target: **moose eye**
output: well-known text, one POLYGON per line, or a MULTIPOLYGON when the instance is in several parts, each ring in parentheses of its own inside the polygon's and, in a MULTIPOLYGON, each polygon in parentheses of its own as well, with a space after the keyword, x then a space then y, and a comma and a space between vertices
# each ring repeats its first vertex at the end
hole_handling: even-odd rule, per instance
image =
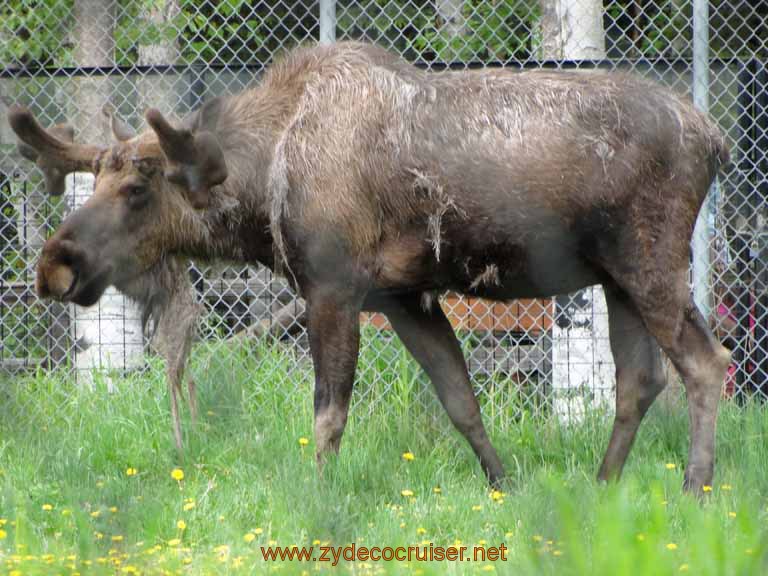
POLYGON ((124 197, 128 202, 129 206, 133 209, 137 209, 143 207, 147 202, 148 197, 147 192, 147 186, 139 183, 130 183, 122 186, 120 190, 120 195, 124 197))
POLYGON ((130 198, 130 197, 139 196, 146 192, 146 186, 139 184, 127 184, 122 187, 120 193, 124 196, 130 198))

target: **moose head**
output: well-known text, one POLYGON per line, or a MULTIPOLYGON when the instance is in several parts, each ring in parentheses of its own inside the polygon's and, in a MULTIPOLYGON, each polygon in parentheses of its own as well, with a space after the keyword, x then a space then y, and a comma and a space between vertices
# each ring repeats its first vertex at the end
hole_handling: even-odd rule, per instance
POLYGON ((37 267, 36 290, 40 296, 87 306, 95 304, 110 285, 120 286, 146 271, 166 253, 173 250, 174 239, 190 213, 208 206, 210 189, 226 180, 228 172, 222 149, 213 133, 201 127, 215 121, 219 105, 214 101, 199 111, 185 127, 174 127, 157 109, 150 109, 144 114, 151 129, 136 135, 129 126, 112 115, 112 131, 116 142, 109 148, 74 143, 74 129, 64 124, 45 130, 27 109, 16 107, 9 112, 9 123, 21 141, 19 147, 23 156, 35 162, 44 174, 48 193, 58 195, 63 193, 65 176, 72 172, 92 172, 95 176, 95 191, 85 204, 71 214, 45 244, 37 267))

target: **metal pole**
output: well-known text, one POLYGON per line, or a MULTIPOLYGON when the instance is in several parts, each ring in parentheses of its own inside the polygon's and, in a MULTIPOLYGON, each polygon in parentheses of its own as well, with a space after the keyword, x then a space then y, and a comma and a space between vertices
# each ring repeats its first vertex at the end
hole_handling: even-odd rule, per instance
POLYGON ((330 44, 335 42, 336 38, 336 0, 319 0, 319 15, 320 37, 320 43, 325 44, 330 44))
MULTIPOLYGON (((709 319, 711 313, 710 266, 709 250, 710 236, 710 223, 713 213, 709 200, 705 199, 697 219, 692 244, 693 261, 692 266, 692 276, 694 300, 705 318, 709 319)), ((708 0, 693 0, 693 97, 694 105, 702 112, 708 112, 709 102, 709 4, 708 0)), ((713 194, 711 189, 708 197, 713 194)))

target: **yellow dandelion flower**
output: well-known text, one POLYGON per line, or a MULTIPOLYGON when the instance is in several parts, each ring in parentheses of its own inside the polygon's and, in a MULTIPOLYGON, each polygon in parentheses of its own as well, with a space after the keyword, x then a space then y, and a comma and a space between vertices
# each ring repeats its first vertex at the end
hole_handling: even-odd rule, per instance
POLYGON ((406 497, 412 497, 414 496, 414 492, 412 490, 408 489, 403 489, 405 490, 401 490, 401 496, 406 497))
POLYGON ((402 458, 407 461, 411 461, 415 460, 415 456, 412 452, 408 451, 402 454, 402 458))
POLYGON ((137 472, 136 468, 130 467, 128 467, 125 472, 126 475, 129 476, 134 476, 138 473, 137 472))
POLYGON ((737 514, 735 513, 737 512, 729 511, 728 516, 731 518, 736 518, 737 514))
POLYGON ((118 508, 114 506, 108 508, 111 513, 116 513, 118 512, 118 508))
POLYGON ((689 569, 689 565, 685 563, 680 565, 679 570, 681 572, 687 572, 689 569))
POLYGON ((97 540, 100 540, 104 538, 104 534, 100 532, 96 531, 95 533, 94 531, 94 535, 97 540))
POLYGON ((188 502, 183 505, 183 510, 185 511, 189 511, 195 508, 196 504, 193 502, 188 502))
POLYGON ((187 565, 191 564, 192 563, 192 559, 188 557, 186 557, 182 559, 182 564, 187 565))
POLYGON ((5 530, 1 529, 0 530, 0 540, 4 539, 7 537, 7 533, 5 530))
POLYGON ((544 538, 540 535, 535 535, 531 538, 536 542, 541 542, 543 539, 544 538))
POLYGON ((181 539, 177 538, 176 538, 169 540, 168 543, 167 543, 169 547, 175 547, 180 545, 181 543, 181 539))
POLYGON ((9 572, 9 576, 22 576, 23 573, 21 571, 17 570, 13 570, 9 572))
POLYGON ((100 510, 94 510, 96 511, 92 511, 90 514, 91 517, 96 518, 100 516, 101 512, 100 510))
POLYGON ((472 511, 478 511, 482 510, 482 506, 480 505, 473 505, 472 507, 472 511))
POLYGON ((723 484, 719 487, 724 491, 730 491, 732 490, 732 486, 729 484, 723 484))
POLYGON ((276 546, 278 544, 276 540, 274 540, 270 539, 268 542, 268 546, 276 546))
POLYGON ((47 503, 42 505, 42 510, 45 511, 49 511, 53 510, 53 506, 51 504, 47 504, 47 503))
POLYGON ((243 559, 240 555, 232 560, 232 566, 235 567, 241 567, 243 564, 243 559))
POLYGON ((226 545, 220 545, 214 548, 214 552, 221 555, 228 554, 230 549, 229 545, 224 544, 226 545))
POLYGON ((186 529, 187 525, 185 521, 183 520, 178 520, 176 524, 178 529, 183 531, 184 530, 186 529))
POLYGON ((179 482, 184 479, 184 474, 183 470, 179 468, 176 468, 171 471, 171 477, 178 482, 179 482))
POLYGON ((560 556, 564 553, 560 550, 554 550, 553 553, 554 556, 560 556))
POLYGON ((504 493, 498 490, 493 490, 490 494, 490 498, 493 500, 497 501, 502 499, 505 495, 504 493))
POLYGON ((666 546, 667 549, 672 551, 677 549, 678 547, 676 543, 670 543, 666 544, 666 546))
POLYGON ((437 494, 441 494, 442 492, 441 488, 438 486, 433 488, 433 493, 437 494))
POLYGON ((252 531, 254 534, 259 535, 263 533, 263 529, 260 527, 258 527, 252 530, 252 531))
POLYGON ((104 486, 104 482, 100 480, 101 481, 97 481, 95 485, 96 485, 97 488, 103 488, 104 486))
POLYGON ((254 541, 256 539, 256 535, 250 532, 244 535, 243 538, 246 543, 250 543, 254 541))
POLYGON ((512 538, 513 536, 513 532, 511 531, 509 531, 505 533, 505 538, 512 538))
POLYGON ((645 535, 642 533, 640 533, 636 535, 636 537, 637 541, 641 542, 645 541, 645 535))
POLYGON ((417 534, 422 535, 427 533, 426 529, 422 527, 418 527, 416 531, 417 534))
POLYGON ((307 446, 309 443, 309 439, 305 437, 300 437, 298 440, 299 445, 302 446, 307 446))
POLYGON ((490 572, 495 571, 495 567, 494 566, 490 564, 487 564, 483 566, 481 570, 486 572, 490 572))
POLYGON ((712 486, 708 485, 704 485, 703 487, 702 485, 702 491, 705 492, 711 492, 712 490, 712 486))
POLYGON ((121 535, 115 535, 111 537, 111 540, 114 542, 120 542, 124 540, 124 537, 121 535))
POLYGON ((63 516, 67 516, 71 515, 72 512, 71 509, 64 509, 61 511, 61 515, 63 516))
POLYGON ((460 539, 456 539, 453 544, 453 546, 458 548, 458 547, 462 546, 462 542, 460 539))
POLYGON ((399 526, 401 529, 406 527, 406 523, 405 522, 401 522, 399 526))
POLYGON ((7 521, 7 519, 1 518, 0 519, 0 527, 6 525, 7 521))
POLYGON ((322 544, 320 543, 322 542, 318 539, 316 539, 312 541, 312 545, 314 546, 322 544))
POLYGON ((665 465, 666 469, 670 470, 674 470, 676 468, 676 464, 674 463, 666 463, 665 465))

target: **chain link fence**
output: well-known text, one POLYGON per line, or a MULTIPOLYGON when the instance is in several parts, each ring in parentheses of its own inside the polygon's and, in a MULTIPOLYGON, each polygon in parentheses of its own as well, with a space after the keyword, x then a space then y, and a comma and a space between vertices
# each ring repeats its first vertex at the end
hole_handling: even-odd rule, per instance
MULTIPOLYGON (((0 9, 0 355, 0 382, 30 369, 61 370, 87 379, 94 369, 162 371, 162 362, 148 353, 148 335, 142 331, 141 310, 114 289, 95 307, 87 310, 39 300, 34 293, 34 268, 42 243, 68 212, 83 202, 93 187, 92 176, 78 173, 67 178, 67 192, 58 198, 46 195, 41 173, 20 157, 5 117, 8 105, 26 104, 45 126, 66 120, 77 129, 77 141, 106 144, 111 137, 102 109, 106 105, 135 128, 143 129, 143 112, 149 105, 180 118, 213 96, 236 92, 255 82, 276 55, 300 43, 352 39, 375 42, 430 70, 484 66, 623 69, 651 77, 688 95, 718 121, 727 134, 735 160, 713 188, 701 215, 693 246, 692 287, 719 339, 735 352, 723 394, 737 400, 768 397, 768 233, 766 229, 768 182, 768 5, 751 1, 618 0, 7 0, 0 9)), ((462 341, 471 375, 490 427, 502 427, 521 414, 571 414, 612 399, 614 377, 607 337, 607 317, 601 290, 597 286, 568 296, 498 303, 444 293, 441 302, 462 341)), ((261 268, 189 262, 188 282, 202 308, 190 369, 197 379, 215 372, 238 380, 260 378, 259 386, 275 386, 284 394, 306 394, 313 379, 301 303, 280 278, 261 268)), ((366 315, 353 415, 392 409, 391 394, 399 394, 415 405, 431 405, 433 397, 382 316, 366 315)))

